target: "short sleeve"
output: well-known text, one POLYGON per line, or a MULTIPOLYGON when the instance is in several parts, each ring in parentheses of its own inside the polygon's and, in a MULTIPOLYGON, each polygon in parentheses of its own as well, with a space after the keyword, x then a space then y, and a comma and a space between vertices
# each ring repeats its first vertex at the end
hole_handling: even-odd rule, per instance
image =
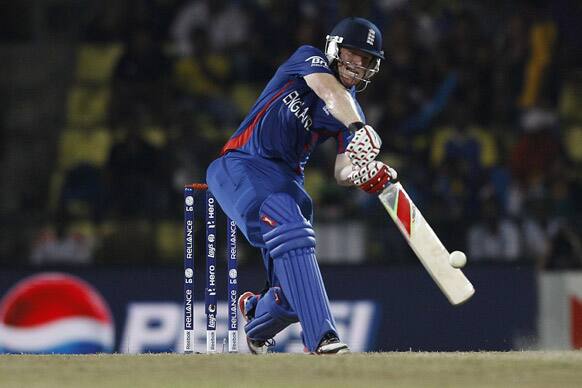
POLYGON ((333 74, 329 67, 328 61, 322 51, 312 46, 305 45, 298 48, 295 52, 282 67, 285 73, 291 76, 303 77, 310 74, 317 73, 324 73, 333 74))

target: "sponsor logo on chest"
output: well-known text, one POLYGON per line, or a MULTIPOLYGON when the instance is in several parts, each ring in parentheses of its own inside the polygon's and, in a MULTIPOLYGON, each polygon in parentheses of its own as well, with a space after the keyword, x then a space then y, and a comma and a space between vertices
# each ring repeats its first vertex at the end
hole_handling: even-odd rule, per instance
POLYGON ((304 107, 305 103, 300 99, 298 91, 292 91, 283 98, 283 103, 287 106, 289 110, 301 123, 306 131, 310 131, 313 121, 309 113, 309 107, 304 107))

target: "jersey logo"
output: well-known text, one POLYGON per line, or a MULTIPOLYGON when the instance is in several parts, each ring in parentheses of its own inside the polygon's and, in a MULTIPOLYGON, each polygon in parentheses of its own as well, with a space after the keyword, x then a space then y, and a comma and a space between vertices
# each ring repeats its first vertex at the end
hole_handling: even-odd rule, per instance
POLYGON ((368 32, 367 38, 366 42, 371 45, 373 46, 374 44, 375 36, 375 32, 374 30, 370 28, 368 32))
POLYGON ((268 216, 266 215, 262 215, 260 219, 265 223, 271 227, 273 228, 278 225, 277 224, 275 221, 268 216))
POLYGON ((309 113, 309 106, 304 106, 305 104, 301 99, 298 91, 295 90, 286 95, 283 99, 283 103, 287 106, 289 110, 301 123, 306 131, 310 131, 313 121, 309 113))
POLYGON ((328 64, 326 60, 323 58, 319 56, 311 56, 304 61, 307 62, 311 61, 311 67, 321 67, 328 68, 328 64))

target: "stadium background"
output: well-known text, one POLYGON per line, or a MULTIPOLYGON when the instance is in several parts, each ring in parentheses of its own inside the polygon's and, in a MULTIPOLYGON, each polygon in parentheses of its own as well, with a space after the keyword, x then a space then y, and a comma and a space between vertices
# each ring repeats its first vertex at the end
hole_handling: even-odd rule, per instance
MULTIPOLYGON (((575 276, 582 263, 580 190, 582 181, 582 26, 582 7, 577 1, 404 1, 194 1, 162 0, 104 1, 30 0, 0 4, 0 51, 4 70, 0 75, 0 218, 0 265, 4 274, 0 290, 5 290, 26 274, 49 270, 86 273, 123 272, 135 267, 146 271, 180 271, 182 256, 181 185, 204 180, 204 169, 239 122, 275 68, 301 43, 322 47, 326 33, 342 16, 357 15, 371 19, 383 29, 387 59, 368 90, 358 95, 368 119, 384 138, 383 159, 398 170, 409 193, 447 246, 469 253, 469 275, 481 280, 476 289, 503 279, 511 283, 514 275, 526 278, 523 289, 511 288, 517 300, 524 296, 525 335, 535 335, 543 282, 555 273, 575 276)), ((354 268, 365 279, 352 279, 354 286, 362 284, 369 273, 389 273, 404 270, 423 271, 375 198, 333 185, 332 174, 333 146, 315 153, 307 170, 307 187, 315 202, 320 260, 330 272, 354 268)), ((243 243, 240 260, 241 272, 254 273, 261 261, 243 243)), ((575 281, 563 293, 575 308, 582 292, 575 281)), ((375 294, 384 284, 365 284, 375 294)), ((496 309, 480 305, 481 315, 496 309)), ((503 294, 491 294, 489 300, 503 298, 503 294)), ((401 348, 388 341, 385 347, 401 348)))

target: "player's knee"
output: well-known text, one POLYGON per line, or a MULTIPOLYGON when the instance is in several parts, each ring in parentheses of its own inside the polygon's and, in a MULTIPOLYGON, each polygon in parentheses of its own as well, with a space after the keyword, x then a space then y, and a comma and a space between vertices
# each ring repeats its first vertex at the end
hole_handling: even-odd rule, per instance
POLYGON ((277 193, 269 196, 263 203, 259 212, 264 242, 271 256, 276 258, 291 250, 303 248, 316 247, 315 234, 311 225, 302 214, 298 205, 292 197, 287 194, 281 193, 277 193))

